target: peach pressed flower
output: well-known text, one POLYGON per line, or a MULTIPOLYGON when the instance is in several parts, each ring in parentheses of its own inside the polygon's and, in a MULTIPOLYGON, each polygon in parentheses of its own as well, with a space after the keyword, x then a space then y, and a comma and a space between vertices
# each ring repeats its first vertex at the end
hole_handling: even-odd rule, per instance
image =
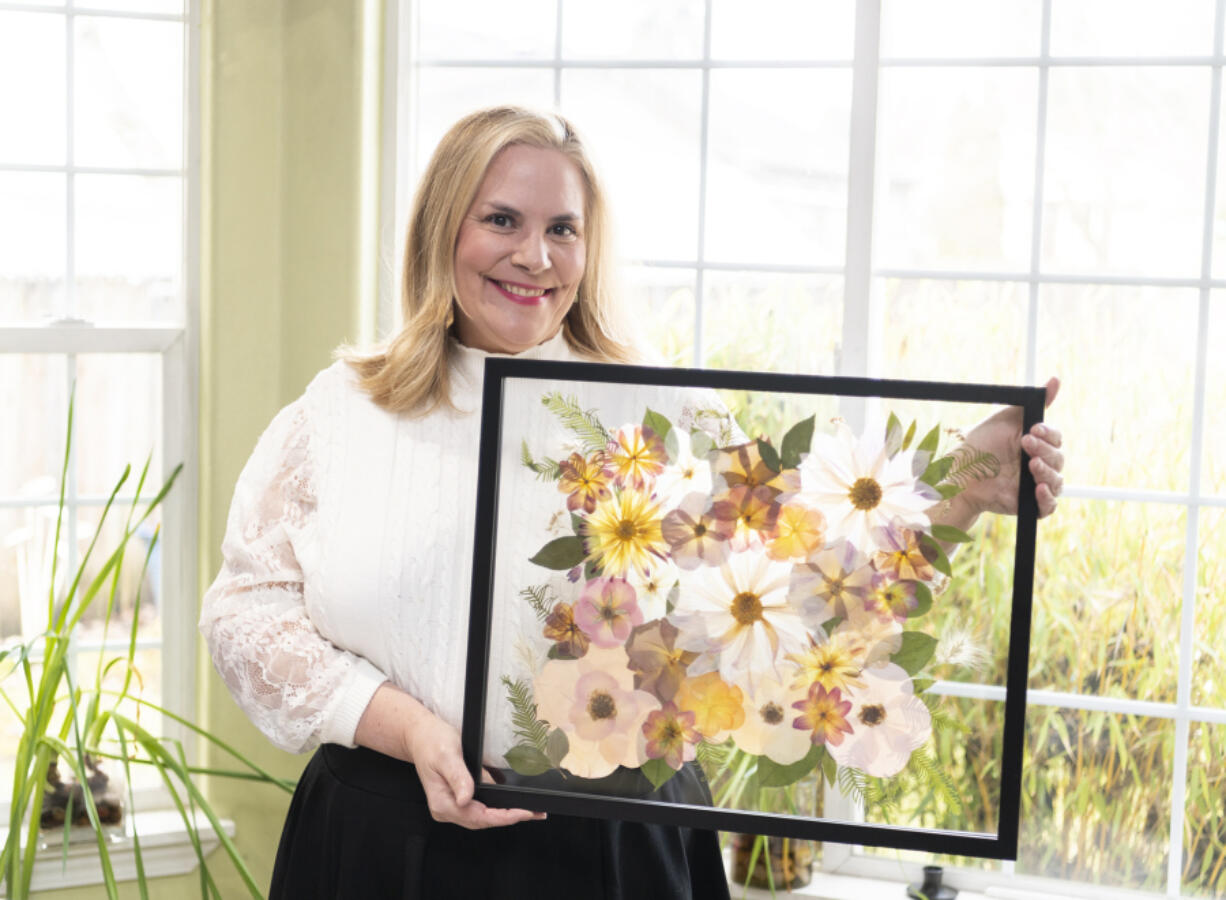
POLYGON ((841 542, 815 554, 809 561, 793 568, 788 598, 822 622, 835 617, 847 618, 851 610, 861 608, 872 581, 873 571, 866 558, 847 542, 841 542))
POLYGON ((919 543, 921 532, 903 527, 897 520, 888 527, 874 529, 874 541, 879 548, 872 558, 874 568, 880 572, 887 573, 897 580, 932 582, 936 574, 933 564, 925 557, 919 543))
POLYGON ((673 700, 681 711, 694 712, 696 729, 707 741, 720 742, 727 736, 726 732, 742 726, 745 716, 743 706, 744 694, 740 688, 722 681, 717 672, 709 672, 684 679, 673 700))
POLYGON ((606 449, 609 468, 617 485, 623 488, 631 488, 641 491, 649 487, 658 475, 663 472, 668 459, 667 452, 662 441, 653 430, 641 425, 627 425, 619 429, 613 436, 606 449))
POLYGON ((825 516, 818 510, 799 501, 793 501, 784 504, 780 507, 773 526, 765 532, 767 554, 776 560, 802 562, 821 547, 825 541, 825 516))
POLYGON ((586 514, 594 511, 597 501, 610 497, 610 476, 603 453, 597 452, 585 459, 580 453, 572 453, 569 458, 559 464, 560 477, 558 483, 559 490, 567 494, 567 508, 571 511, 583 510, 586 514))
POLYGON ((671 768, 679 770, 683 763, 695 759, 696 745, 701 736, 694 726, 694 713, 680 711, 674 703, 668 702, 661 708, 649 713, 641 729, 647 740, 645 748, 646 757, 653 759, 662 758, 671 768))
POLYGON ((813 683, 805 698, 793 704, 793 708, 802 713, 793 720, 793 728, 808 733, 812 743, 836 746, 843 742, 844 735, 852 733, 852 727, 848 722, 847 717, 853 705, 844 699, 839 689, 826 690, 821 684, 813 683))
POLYGON ((722 480, 729 490, 742 485, 751 490, 761 486, 767 488, 773 497, 782 492, 788 492, 798 490, 797 470, 785 470, 781 473, 773 470, 764 462, 757 441, 751 441, 743 444, 718 450, 712 462, 713 477, 722 480))
POLYGON ((576 622, 572 605, 564 602, 558 602, 545 620, 544 635, 556 644, 559 653, 564 657, 575 658, 583 656, 587 651, 591 639, 576 622))
POLYGON ((650 692, 663 701, 672 700, 685 676, 687 668, 699 654, 675 646, 678 629, 666 619, 660 618, 635 628, 626 644, 630 668, 635 674, 635 688, 650 692))
POLYGON ((753 487, 739 485, 716 497, 712 504, 710 514, 733 529, 730 546, 733 551, 742 551, 751 547, 762 547, 764 534, 773 528, 780 508, 771 489, 763 486, 753 487))
POLYGON ((633 628, 642 623, 643 615, 637 604, 635 591, 625 580, 618 578, 596 578, 587 582, 574 609, 574 618, 576 623, 596 646, 604 648, 616 647, 623 644, 633 628))

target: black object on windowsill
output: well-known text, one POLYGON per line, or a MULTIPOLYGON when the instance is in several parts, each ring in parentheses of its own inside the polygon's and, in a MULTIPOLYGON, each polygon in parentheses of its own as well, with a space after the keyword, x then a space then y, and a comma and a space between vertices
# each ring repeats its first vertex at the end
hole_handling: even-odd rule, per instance
POLYGON ((943 869, 939 866, 924 866, 923 879, 921 885, 909 884, 906 891, 908 897, 918 900, 954 900, 959 893, 956 889, 942 885, 943 869))

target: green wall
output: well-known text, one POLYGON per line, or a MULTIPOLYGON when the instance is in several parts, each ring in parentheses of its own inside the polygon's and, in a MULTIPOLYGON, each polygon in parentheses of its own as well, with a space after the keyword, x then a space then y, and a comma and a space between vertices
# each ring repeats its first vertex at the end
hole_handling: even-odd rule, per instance
MULTIPOLYGON (((339 343, 370 338, 360 332, 375 298, 363 296, 362 265, 373 264, 374 248, 362 248, 362 217, 378 215, 371 196, 362 196, 363 135, 372 135, 372 122, 363 119, 363 90, 377 90, 377 85, 363 84, 363 58, 380 50, 365 35, 380 34, 367 17, 380 15, 377 0, 203 0, 201 42, 201 142, 202 188, 200 332, 200 593, 219 569, 221 540, 234 483, 257 438, 277 410, 297 397, 339 343)), ((266 889, 289 797, 274 788, 214 779, 208 789, 219 813, 236 821, 236 840, 259 884, 266 889)), ((200 642, 198 721, 280 776, 296 777, 309 757, 279 752, 248 723, 214 672, 200 642)), ((150 895, 155 900, 175 900, 198 895, 197 875, 154 880, 150 895)), ((247 897, 247 891, 221 852, 210 857, 223 898, 247 897)), ((42 893, 66 900, 100 897, 99 887, 42 893)), ((122 896, 137 897, 136 885, 128 884, 122 896)))

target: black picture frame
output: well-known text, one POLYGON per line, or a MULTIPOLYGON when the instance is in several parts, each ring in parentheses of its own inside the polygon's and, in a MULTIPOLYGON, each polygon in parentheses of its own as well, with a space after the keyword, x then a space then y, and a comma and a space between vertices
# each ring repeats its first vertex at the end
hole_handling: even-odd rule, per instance
POLYGON ((482 784, 483 735, 486 717, 498 510, 504 391, 507 379, 532 379, 547 388, 550 382, 589 382, 701 389, 721 389, 909 400, 948 401, 1021 407, 1024 432, 1043 419, 1043 388, 736 371, 633 366, 491 357, 485 361, 466 681, 461 735, 465 762, 476 781, 476 797, 488 806, 537 810, 552 813, 626 820, 995 859, 1016 859, 1017 851, 1037 515, 1034 481, 1022 450, 1006 677, 998 822, 995 834, 915 828, 670 803, 655 800, 562 791, 538 784, 482 784))

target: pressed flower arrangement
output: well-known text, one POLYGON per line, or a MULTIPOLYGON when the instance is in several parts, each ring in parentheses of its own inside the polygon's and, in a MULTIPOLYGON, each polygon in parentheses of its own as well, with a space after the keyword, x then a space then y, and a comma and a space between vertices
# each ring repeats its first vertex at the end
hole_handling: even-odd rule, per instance
POLYGON ((940 423, 904 425, 895 415, 857 435, 841 420, 819 430, 813 415, 793 424, 780 436, 747 439, 716 409, 699 410, 682 426, 651 408, 611 429, 574 397, 551 392, 541 399, 572 437, 564 452, 536 455, 523 443, 522 461, 552 490, 569 532, 544 542, 530 562, 566 576, 518 588, 537 615, 539 631, 531 637, 545 658, 531 679, 502 677, 519 741, 504 751, 508 767, 527 777, 552 771, 590 781, 636 770, 658 789, 687 762, 700 758, 715 772, 716 802, 733 807, 760 800, 758 790, 823 780, 865 798, 903 772, 957 802, 932 748, 934 732, 960 727, 926 691, 938 638, 922 628, 952 573, 948 549, 970 536, 932 520, 933 512, 975 480, 998 472, 996 459, 958 442, 944 451, 940 423))
MULTIPOLYGON (((179 465, 150 499, 146 493, 147 461, 139 476, 119 540, 87 579, 109 513, 132 472, 127 468, 112 490, 87 547, 65 590, 56 590, 62 526, 66 512, 64 498, 72 434, 73 406, 70 402, 51 572, 45 631, 26 641, 0 647, 0 696, 22 723, 0 863, 6 898, 28 897, 39 845, 60 840, 64 847, 82 839, 71 826, 86 823, 97 850, 107 897, 118 898, 118 885, 112 864, 112 836, 107 826, 117 825, 122 806, 134 811, 131 771, 138 766, 154 767, 177 809, 199 861, 201 897, 220 897, 203 851, 196 815, 204 816, 253 898, 263 894, 195 780, 203 774, 266 782, 292 793, 293 785, 266 772, 212 734, 141 696, 143 685, 136 659, 141 593, 136 593, 126 649, 111 656, 100 654, 94 672, 79 675, 70 664, 69 647, 85 614, 96 604, 102 604, 103 635, 109 633, 117 611, 117 592, 130 541, 166 498, 182 469, 179 465), (190 765, 181 742, 152 734, 141 721, 140 710, 160 714, 235 758, 241 769, 203 769, 190 765), (115 797, 115 783, 127 784, 127 797, 115 797), (112 777, 101 771, 109 765, 112 777)), ((127 830, 135 860, 140 897, 148 896, 139 830, 130 816, 127 830)), ((142 583, 159 538, 155 530, 143 556, 142 583)))

